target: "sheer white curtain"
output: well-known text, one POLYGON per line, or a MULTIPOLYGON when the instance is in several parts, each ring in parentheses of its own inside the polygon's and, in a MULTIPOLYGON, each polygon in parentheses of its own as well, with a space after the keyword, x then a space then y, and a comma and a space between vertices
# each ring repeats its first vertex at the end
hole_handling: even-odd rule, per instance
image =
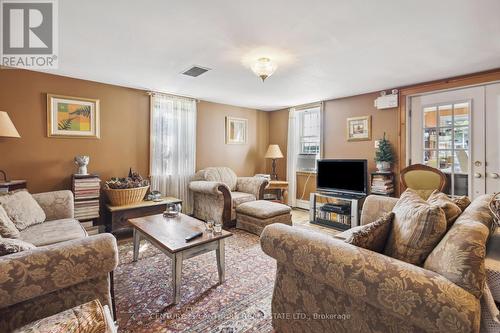
POLYGON ((288 205, 292 207, 296 207, 296 179, 297 157, 299 145, 299 136, 298 119, 297 112, 294 108, 290 108, 289 113, 288 131, 287 152, 287 180, 289 185, 288 192, 288 205))
POLYGON ((154 94, 151 98, 151 127, 150 132, 151 166, 151 185, 153 190, 158 190, 164 195, 176 197, 183 201, 183 212, 192 213, 192 200, 188 188, 189 182, 195 171, 196 141, 196 101, 192 99, 168 95, 154 94))

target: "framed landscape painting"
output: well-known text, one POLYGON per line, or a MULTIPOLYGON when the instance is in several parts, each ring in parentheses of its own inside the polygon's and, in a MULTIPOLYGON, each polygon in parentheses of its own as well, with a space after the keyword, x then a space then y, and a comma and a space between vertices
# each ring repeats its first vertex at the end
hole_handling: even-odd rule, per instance
POLYGON ((47 94, 47 111, 48 137, 95 138, 100 138, 99 108, 99 100, 83 98, 47 94))
POLYGON ((363 116, 361 117, 357 117, 347 118, 347 141, 364 141, 371 140, 371 116, 363 116))
POLYGON ((247 144, 247 127, 248 121, 247 119, 231 117, 227 116, 226 119, 226 144, 247 144))

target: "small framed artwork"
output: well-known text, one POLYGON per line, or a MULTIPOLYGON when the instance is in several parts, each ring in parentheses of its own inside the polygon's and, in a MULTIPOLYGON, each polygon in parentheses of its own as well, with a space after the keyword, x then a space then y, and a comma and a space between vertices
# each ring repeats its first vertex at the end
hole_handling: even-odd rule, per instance
POLYGON ((226 144, 247 144, 247 130, 248 120, 243 118, 238 118, 227 116, 226 119, 226 144))
POLYGON ((366 141, 371 140, 371 116, 363 116, 361 117, 357 117, 347 118, 347 141, 366 141))
POLYGON ((75 138, 100 138, 99 99, 92 99, 64 96, 51 94, 47 94, 47 129, 48 137, 75 138))

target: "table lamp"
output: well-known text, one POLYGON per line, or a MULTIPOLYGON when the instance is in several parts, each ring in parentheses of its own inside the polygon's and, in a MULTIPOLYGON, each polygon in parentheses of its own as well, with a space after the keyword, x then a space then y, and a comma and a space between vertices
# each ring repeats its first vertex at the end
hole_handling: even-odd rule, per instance
POLYGON ((284 157, 280 149, 279 145, 275 144, 270 144, 272 145, 269 145, 268 149, 264 157, 267 159, 272 159, 272 171, 271 178, 272 180, 276 180, 278 179, 276 171, 276 159, 279 159, 284 157))
MULTIPOLYGON (((0 137, 8 137, 19 138, 20 136, 18 132, 7 113, 8 112, 0 111, 0 137)), ((3 174, 6 183, 9 181, 5 172, 6 171, 0 170, 0 174, 3 174)))

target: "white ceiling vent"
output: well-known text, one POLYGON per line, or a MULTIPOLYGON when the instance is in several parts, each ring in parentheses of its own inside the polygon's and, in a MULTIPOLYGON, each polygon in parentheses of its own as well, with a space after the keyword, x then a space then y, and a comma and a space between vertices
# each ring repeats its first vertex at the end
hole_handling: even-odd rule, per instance
POLYGON ((205 73, 210 70, 212 69, 203 67, 195 65, 190 68, 181 73, 181 74, 193 77, 197 77, 205 73))

